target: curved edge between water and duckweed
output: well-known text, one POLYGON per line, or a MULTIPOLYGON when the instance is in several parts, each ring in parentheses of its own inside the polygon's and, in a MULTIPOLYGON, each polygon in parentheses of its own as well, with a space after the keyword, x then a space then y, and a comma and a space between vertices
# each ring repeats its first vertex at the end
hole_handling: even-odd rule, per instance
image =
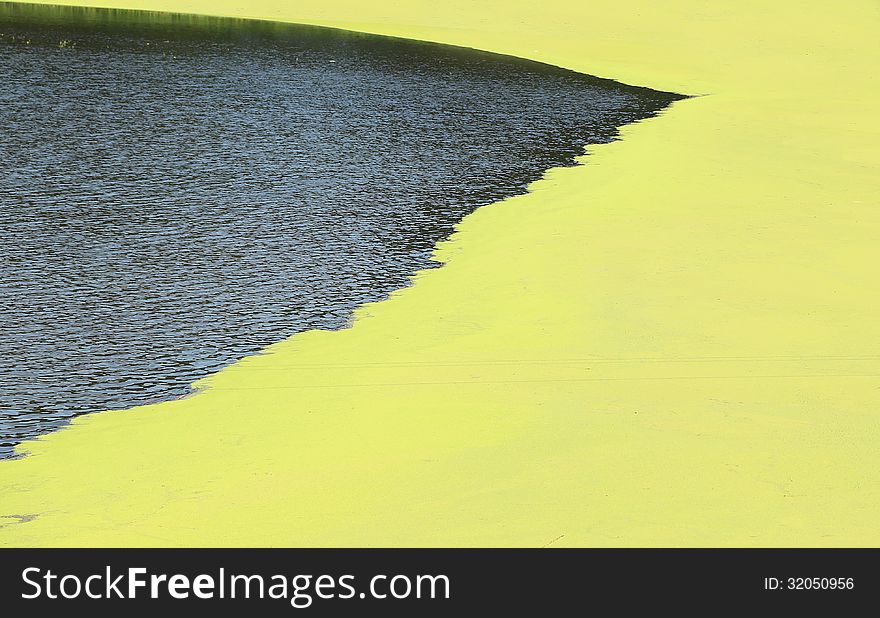
MULTIPOLYGON (((32 456, 0 465, 5 511, 19 522, 0 529, 0 543, 18 545, 540 545, 559 538, 557 545, 867 545, 879 542, 871 515, 880 503, 876 473, 878 362, 869 342, 880 340, 868 313, 854 309, 876 299, 866 287, 839 281, 841 268, 854 282, 869 281, 873 214, 867 163, 873 163, 865 136, 842 131, 828 109, 846 109, 849 121, 869 119, 855 101, 878 94, 851 72, 877 59, 869 6, 857 3, 833 13, 839 29, 828 35, 826 8, 779 2, 756 11, 746 5, 725 9, 723 18, 689 0, 663 8, 627 3, 490 3, 464 10, 427 4, 362 6, 354 2, 303 2, 292 8, 270 0, 248 15, 444 42, 520 56, 680 92, 717 94, 676 104, 662 116, 621 129, 624 140, 591 148, 588 166, 550 170, 528 193, 478 210, 434 254, 446 267, 418 273, 415 285, 357 311, 353 329, 298 334, 203 381, 199 396, 133 410, 84 416, 69 429, 27 446, 32 456), (801 36, 824 32, 828 56, 799 54, 801 36), (854 231, 828 212, 829 201, 857 212, 863 229, 854 231), (854 39, 866 42, 862 58, 846 55, 854 39), (820 269, 807 260, 819 246, 824 251, 820 269), (258 430, 257 415, 276 431, 258 430), (849 156, 828 161, 827 151, 849 156)), ((240 9, 196 0, 173 6, 229 16, 240 9)), ((167 8, 168 1, 99 4, 167 8)))

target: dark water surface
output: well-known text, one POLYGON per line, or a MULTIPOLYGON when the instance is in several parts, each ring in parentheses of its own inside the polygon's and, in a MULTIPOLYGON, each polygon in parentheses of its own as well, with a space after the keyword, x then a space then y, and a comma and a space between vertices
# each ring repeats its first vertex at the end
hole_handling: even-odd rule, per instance
POLYGON ((431 248, 477 207, 521 192, 549 167, 571 164, 586 144, 612 141, 617 126, 653 115, 679 96, 629 87, 525 61, 473 51, 303 26, 121 11, 0 4, 0 457, 11 455, 13 444, 59 427, 74 415, 186 395, 191 382, 299 331, 345 327, 353 308, 404 286, 413 272, 430 266, 431 248))

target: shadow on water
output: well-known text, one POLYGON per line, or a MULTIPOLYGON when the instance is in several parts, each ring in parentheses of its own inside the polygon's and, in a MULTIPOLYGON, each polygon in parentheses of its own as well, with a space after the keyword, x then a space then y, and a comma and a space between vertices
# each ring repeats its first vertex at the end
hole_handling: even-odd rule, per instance
POLYGON ((72 416, 186 395, 191 382, 301 330, 344 328, 356 305, 381 299, 407 284, 414 271, 432 266, 431 249, 452 232, 455 224, 479 206, 521 193, 548 168, 572 164, 585 145, 613 140, 618 126, 654 115, 681 95, 628 86, 524 60, 448 46, 281 23, 145 12, 0 3, 0 332, 0 457, 12 455, 13 445, 64 425, 72 416))

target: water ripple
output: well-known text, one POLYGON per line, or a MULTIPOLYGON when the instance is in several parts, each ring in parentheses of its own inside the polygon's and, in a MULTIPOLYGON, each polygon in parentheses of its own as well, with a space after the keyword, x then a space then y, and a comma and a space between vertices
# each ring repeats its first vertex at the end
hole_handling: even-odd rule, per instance
POLYGON ((191 382, 298 331, 344 327, 354 307, 406 285, 413 271, 430 266, 429 253, 462 217, 481 205, 519 193, 549 167, 570 164, 586 144, 613 140, 616 126, 654 114, 676 97, 499 56, 446 47, 299 26, 129 12, 0 4, 0 427, 0 457, 10 455, 14 444, 61 426, 73 415, 172 398, 187 393, 191 382))

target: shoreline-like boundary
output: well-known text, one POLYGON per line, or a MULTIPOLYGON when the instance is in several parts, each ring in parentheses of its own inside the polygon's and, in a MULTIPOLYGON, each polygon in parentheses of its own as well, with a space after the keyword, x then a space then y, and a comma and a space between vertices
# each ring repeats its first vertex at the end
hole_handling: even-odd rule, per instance
POLYGON ((183 400, 79 418, 70 428, 27 444, 28 458, 0 463, 0 545, 210 545, 335 546, 526 545, 877 545, 880 376, 876 275, 878 226, 876 87, 866 77, 880 58, 878 9, 866 1, 832 9, 820 3, 781 2, 714 8, 689 0, 656 6, 642 2, 455 3, 255 2, 246 10, 231 2, 145 0, 54 3, 282 20, 458 45, 522 57, 632 84, 707 96, 678 102, 660 117, 622 128, 623 141, 591 148, 586 166, 552 170, 529 193, 476 211, 435 254, 447 266, 418 274, 415 285, 358 311, 351 330, 300 334, 205 380, 205 392, 183 400))

